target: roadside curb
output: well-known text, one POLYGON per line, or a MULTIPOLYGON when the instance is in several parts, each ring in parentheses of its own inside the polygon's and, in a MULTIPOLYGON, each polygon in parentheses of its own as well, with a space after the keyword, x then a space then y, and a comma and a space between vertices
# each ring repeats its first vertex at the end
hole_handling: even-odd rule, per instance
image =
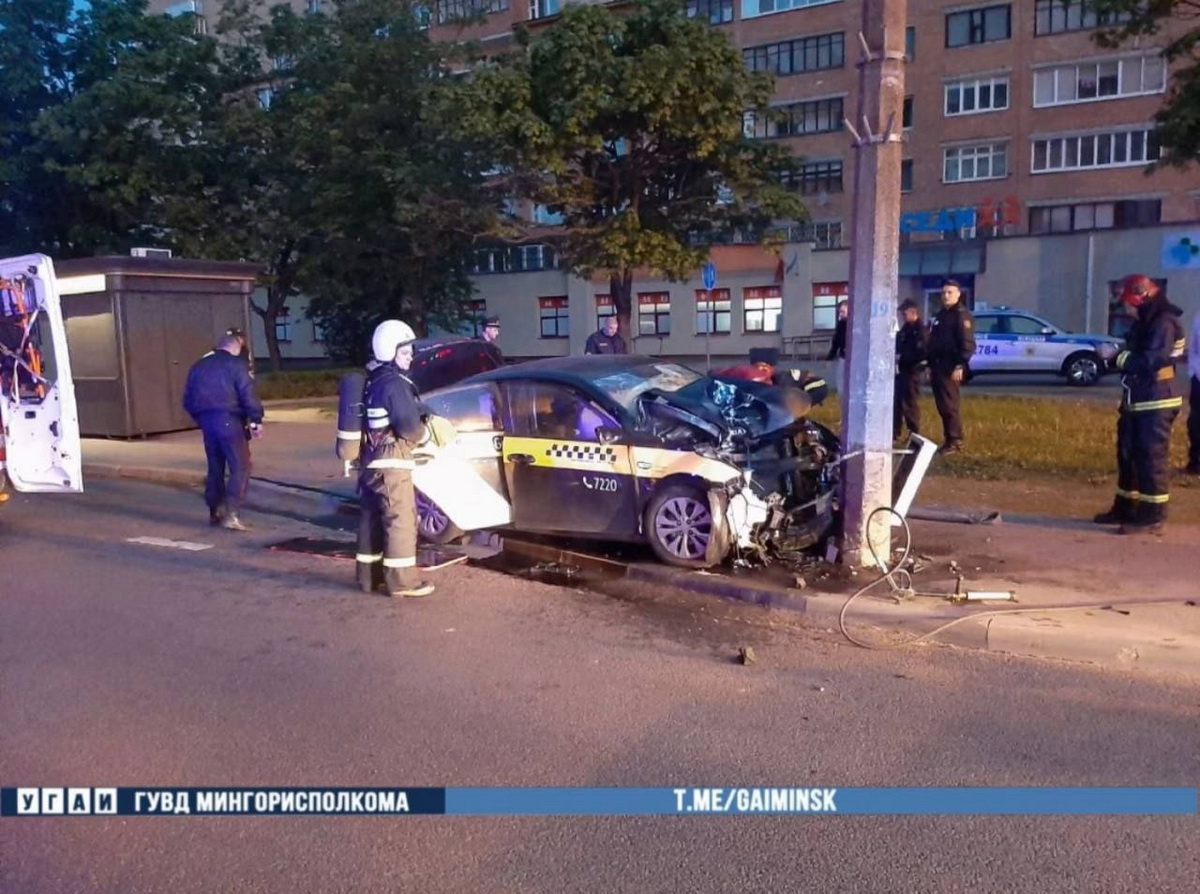
MULTIPOLYGON (((1169 607, 1200 612, 1194 601, 1139 604, 1123 614, 1085 606, 1074 608, 1023 607, 1008 614, 983 614, 991 609, 973 610, 942 603, 934 610, 914 610, 909 606, 874 603, 865 598, 848 612, 848 623, 855 631, 874 629, 882 644, 888 643, 887 634, 917 636, 956 619, 982 614, 977 620, 965 620, 928 642, 999 653, 1156 671, 1200 675, 1200 635, 1181 633, 1165 623, 1144 620, 1138 615, 1169 607)), ((503 551, 539 561, 572 565, 607 575, 773 608, 781 608, 801 614, 816 626, 836 630, 846 596, 826 593, 801 593, 765 582, 751 582, 736 577, 644 563, 628 563, 586 554, 561 547, 500 536, 503 551)), ((85 477, 138 480, 174 486, 203 486, 204 472, 145 466, 84 463, 85 477)), ((338 514, 357 515, 358 507, 344 500, 337 505, 338 514)))

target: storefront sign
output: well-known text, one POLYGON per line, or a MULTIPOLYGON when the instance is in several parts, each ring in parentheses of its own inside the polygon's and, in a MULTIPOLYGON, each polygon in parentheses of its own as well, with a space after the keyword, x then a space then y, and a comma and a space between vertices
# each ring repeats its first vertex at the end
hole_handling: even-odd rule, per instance
POLYGON ((933 233, 956 232, 967 229, 1020 225, 1021 216, 1021 202, 1016 196, 1007 196, 999 201, 987 196, 975 207, 952 207, 935 210, 903 213, 900 219, 900 233, 933 233))

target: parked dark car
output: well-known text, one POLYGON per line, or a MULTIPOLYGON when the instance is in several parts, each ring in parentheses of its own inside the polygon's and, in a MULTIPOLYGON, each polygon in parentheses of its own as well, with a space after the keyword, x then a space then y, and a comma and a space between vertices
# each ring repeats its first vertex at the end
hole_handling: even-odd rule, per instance
POLYGON ((501 352, 493 345, 478 339, 448 336, 447 337, 418 339, 414 344, 414 359, 408 373, 422 394, 442 388, 474 375, 502 367, 504 362, 501 352))

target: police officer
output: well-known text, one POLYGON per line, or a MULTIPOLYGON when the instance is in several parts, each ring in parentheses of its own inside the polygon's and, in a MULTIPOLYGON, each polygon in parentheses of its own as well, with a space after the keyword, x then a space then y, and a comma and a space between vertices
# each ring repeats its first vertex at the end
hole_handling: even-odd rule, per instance
POLYGON ((420 579, 417 564, 417 518, 412 474, 414 449, 429 436, 425 421, 428 412, 421 403, 414 383, 404 374, 412 362, 415 333, 406 323, 388 319, 377 326, 372 338, 372 353, 377 364, 367 376, 363 400, 366 424, 360 462, 360 485, 362 508, 356 559, 357 582, 366 593, 381 585, 391 597, 419 597, 431 594, 435 586, 420 579))
POLYGON ((264 413, 246 365, 239 357, 244 343, 236 336, 226 334, 218 343, 215 350, 205 355, 190 368, 186 382, 183 405, 202 430, 207 461, 205 498, 210 514, 210 523, 235 531, 249 530, 238 515, 248 487, 250 467, 249 437, 259 437, 264 413))
POLYGON ((926 354, 936 406, 943 423, 944 439, 938 453, 956 453, 962 449, 964 440, 960 409, 960 386, 970 376, 969 364, 976 348, 973 317, 961 301, 961 288, 955 280, 948 280, 942 287, 942 307, 933 319, 927 343, 926 354))
POLYGON ((896 336, 896 365, 894 403, 894 439, 898 439, 905 424, 911 434, 920 434, 920 410, 918 401, 920 390, 920 375, 925 363, 925 336, 917 303, 907 299, 899 307, 903 322, 896 336))
POLYGON ((585 354, 627 354, 627 349, 624 341, 618 333, 619 324, 616 315, 606 316, 598 330, 589 336, 585 345, 585 354))
MULTIPOLYGON (((1098 524, 1121 524, 1120 534, 1160 533, 1167 516, 1170 438, 1172 426, 1182 407, 1182 398, 1175 380, 1175 363, 1183 354, 1186 344, 1180 319, 1182 310, 1169 302, 1159 286, 1142 274, 1134 274, 1122 280, 1121 300, 1136 311, 1136 318, 1126 337, 1126 349, 1115 356, 1115 367, 1122 372, 1123 395, 1117 425, 1118 486, 1112 507, 1093 519, 1098 524)), ((1105 345, 1101 350, 1102 357, 1111 361, 1115 348, 1105 345)))
POLYGON ((482 335, 482 341, 493 348, 503 362, 503 354, 497 342, 500 335, 500 318, 497 316, 490 316, 485 319, 482 335))

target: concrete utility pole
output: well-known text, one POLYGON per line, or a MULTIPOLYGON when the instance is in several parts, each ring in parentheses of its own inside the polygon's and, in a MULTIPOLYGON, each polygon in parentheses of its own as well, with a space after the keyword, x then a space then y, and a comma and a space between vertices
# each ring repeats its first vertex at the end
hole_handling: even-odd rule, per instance
POLYGON ((887 561, 891 546, 891 514, 878 512, 867 528, 873 510, 891 505, 894 350, 897 310, 899 231, 907 0, 863 0, 858 118, 848 124, 856 152, 849 308, 842 443, 848 459, 843 469, 843 522, 842 561, 848 565, 872 566, 870 543, 881 558, 887 561))

